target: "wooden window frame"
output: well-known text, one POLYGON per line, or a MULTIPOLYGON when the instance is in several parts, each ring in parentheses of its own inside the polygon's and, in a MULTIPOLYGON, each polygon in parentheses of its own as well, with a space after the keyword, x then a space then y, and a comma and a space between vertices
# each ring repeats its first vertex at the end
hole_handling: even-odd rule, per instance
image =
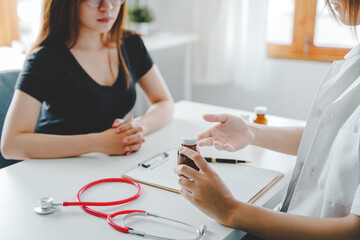
POLYGON ((268 57, 277 58, 292 59, 303 60, 318 61, 331 62, 335 60, 343 59, 346 54, 351 50, 343 48, 319 47, 314 45, 314 37, 316 20, 317 10, 317 0, 295 0, 295 6, 293 30, 293 37, 291 45, 270 44, 272 43, 267 44, 267 51, 268 57))
POLYGON ((0 0, 0 46, 11 46, 11 42, 14 40, 19 40, 20 36, 20 32, 19 28, 17 10, 17 1, 15 0, 0 0))

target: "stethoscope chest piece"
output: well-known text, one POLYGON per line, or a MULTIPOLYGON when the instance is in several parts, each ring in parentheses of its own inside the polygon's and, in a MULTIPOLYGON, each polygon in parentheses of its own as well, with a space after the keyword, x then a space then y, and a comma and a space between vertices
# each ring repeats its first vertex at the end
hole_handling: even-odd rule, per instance
POLYGON ((38 202, 39 206, 35 207, 34 210, 37 214, 41 215, 45 215, 50 214, 56 211, 57 204, 58 205, 62 205, 62 203, 54 203, 54 199, 50 197, 43 197, 45 198, 41 198, 38 202))

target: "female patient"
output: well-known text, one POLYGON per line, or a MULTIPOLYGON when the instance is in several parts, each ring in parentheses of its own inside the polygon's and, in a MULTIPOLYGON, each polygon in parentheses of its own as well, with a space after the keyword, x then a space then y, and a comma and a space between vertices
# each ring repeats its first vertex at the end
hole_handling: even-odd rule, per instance
POLYGON ((111 155, 124 155, 139 150, 144 140, 143 136, 163 126, 171 120, 173 111, 173 100, 158 69, 153 63, 140 37, 123 29, 126 10, 124 0, 45 0, 42 30, 33 50, 26 62, 17 82, 14 96, 4 123, 2 145, 2 152, 5 158, 21 160, 32 158, 54 158, 76 156, 92 152, 100 152, 111 155), (152 105, 147 113, 136 121, 131 117, 125 121, 121 119, 133 108, 136 98, 135 86, 138 82, 152 105))
MULTIPOLYGON (((200 168, 198 172, 184 165, 176 168, 176 174, 187 176, 179 179, 181 187, 181 194, 204 212, 224 225, 244 230, 265 239, 308 240, 312 239, 341 240, 351 239, 360 240, 360 44, 349 53, 345 57, 344 61, 335 62, 326 77, 317 94, 305 128, 278 128, 249 124, 240 118, 228 115, 207 115, 203 117, 209 122, 220 122, 220 124, 199 136, 199 146, 213 145, 220 150, 236 151, 250 144, 289 154, 297 155, 297 162, 281 212, 272 211, 237 201, 216 174, 199 154, 188 149, 179 149, 182 153, 192 158, 200 168)), ((360 24, 360 0, 332 0, 327 2, 343 23, 354 26, 360 24)))

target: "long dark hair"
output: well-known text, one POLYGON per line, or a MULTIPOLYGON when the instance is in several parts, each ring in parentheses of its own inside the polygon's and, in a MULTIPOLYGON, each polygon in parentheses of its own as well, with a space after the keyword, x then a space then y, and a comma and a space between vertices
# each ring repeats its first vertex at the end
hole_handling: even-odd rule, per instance
MULTIPOLYGON (((34 52, 37 48, 50 44, 63 44, 69 48, 74 47, 77 42, 79 34, 79 6, 82 0, 44 0, 43 11, 43 20, 40 33, 35 43, 30 52, 30 53, 34 52)), ((121 8, 118 16, 111 29, 103 39, 104 46, 109 48, 115 45, 117 49, 118 57, 118 62, 121 64, 124 71, 127 83, 127 87, 129 87, 131 78, 129 71, 122 54, 121 47, 122 40, 125 34, 129 34, 130 33, 124 30, 124 25, 126 14, 126 0, 121 8)), ((112 69, 109 54, 109 61, 111 73, 115 77, 112 69)))
MULTIPOLYGON (((355 26, 358 20, 358 15, 360 7, 360 0, 338 0, 342 7, 342 13, 344 16, 348 15, 349 21, 349 23, 355 26)), ((332 14, 339 20, 337 14, 336 14, 331 6, 331 2, 330 0, 326 0, 326 3, 332 14)))

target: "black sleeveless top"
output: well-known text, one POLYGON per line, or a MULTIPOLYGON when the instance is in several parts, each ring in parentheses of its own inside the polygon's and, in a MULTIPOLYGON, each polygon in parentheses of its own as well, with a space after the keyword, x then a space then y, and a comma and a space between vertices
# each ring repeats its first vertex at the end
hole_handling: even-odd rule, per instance
POLYGON ((28 58, 14 88, 20 90, 30 95, 42 103, 42 108, 37 126, 35 132, 40 133, 67 135, 84 134, 104 131, 112 127, 113 121, 117 118, 122 118, 131 110, 135 103, 136 97, 135 85, 139 78, 146 74, 153 65, 152 60, 148 53, 140 36, 136 35, 132 35, 123 39, 122 50, 123 56, 131 75, 132 81, 127 89, 125 74, 120 64, 118 77, 113 86, 101 86, 89 76, 76 60, 67 47, 63 45, 54 45, 44 46, 28 58))

